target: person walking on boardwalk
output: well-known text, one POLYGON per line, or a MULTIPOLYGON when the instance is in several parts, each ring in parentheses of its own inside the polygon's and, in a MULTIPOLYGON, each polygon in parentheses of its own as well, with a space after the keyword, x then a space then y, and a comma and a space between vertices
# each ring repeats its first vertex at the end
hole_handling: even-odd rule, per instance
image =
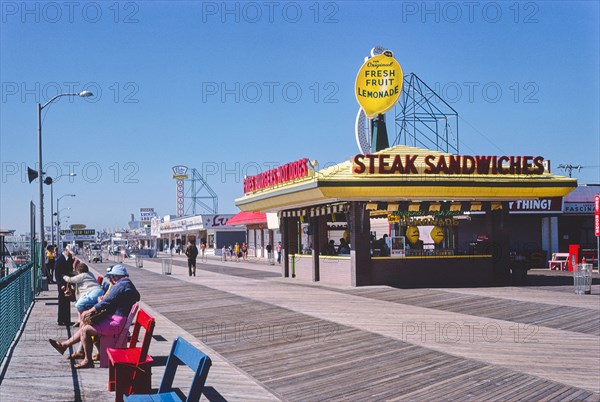
POLYGON ((282 247, 281 245, 281 241, 279 241, 276 246, 277 256, 277 263, 280 264, 281 262, 281 251, 282 247))
POLYGON ((239 258, 241 255, 240 246, 238 242, 236 242, 234 246, 235 261, 238 262, 239 262, 239 258))
POLYGON ((64 354, 67 348, 81 341, 84 348, 85 358, 78 364, 74 365, 75 369, 84 368, 93 368, 92 352, 93 348, 92 339, 93 336, 114 336, 122 331, 133 304, 140 300, 140 295, 130 279, 125 266, 119 263, 112 268, 110 274, 113 278, 114 284, 104 298, 93 306, 92 308, 82 313, 81 318, 84 324, 72 337, 65 341, 60 341, 53 339, 49 339, 49 343, 61 354, 64 354), (96 315, 97 321, 93 320, 96 315))
POLYGON ((248 247, 246 243, 244 241, 241 246, 241 251, 243 260, 246 261, 248 257, 248 247))
POLYGON ((266 245, 266 249, 268 257, 268 261, 270 265, 274 265, 273 247, 272 247, 271 243, 269 243, 266 245))
POLYGON ((55 263, 55 280, 58 290, 58 314, 57 321, 59 325, 71 325, 70 316, 70 298, 67 291, 68 287, 67 283, 62 279, 66 275, 70 275, 73 271, 74 260, 69 246, 67 246, 56 260, 55 263))
POLYGON ((201 260, 202 262, 206 262, 207 261, 206 252, 206 240, 202 239, 204 240, 201 240, 200 247, 201 260))
POLYGON ((194 242, 190 240, 186 249, 185 252, 188 262, 188 270, 189 276, 196 276, 196 259, 198 254, 198 250, 194 242))

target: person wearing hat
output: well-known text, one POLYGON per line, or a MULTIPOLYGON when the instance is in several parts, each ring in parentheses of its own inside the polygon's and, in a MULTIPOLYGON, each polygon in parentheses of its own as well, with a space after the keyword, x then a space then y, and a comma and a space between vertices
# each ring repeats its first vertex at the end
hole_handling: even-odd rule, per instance
POLYGON ((70 300, 69 296, 65 294, 68 288, 67 283, 63 280, 64 276, 69 275, 73 272, 73 266, 74 260, 69 246, 67 246, 56 260, 54 273, 58 291, 58 314, 57 321, 59 325, 72 325, 70 310, 70 300))
POLYGON ((121 332, 133 305, 140 300, 140 294, 130 280, 125 266, 121 264, 113 266, 110 272, 110 276, 115 283, 103 299, 97 303, 90 309, 82 313, 82 321, 86 321, 86 317, 100 314, 100 320, 96 323, 83 325, 76 334, 66 341, 58 341, 53 339, 49 339, 50 344, 62 355, 68 347, 80 341, 82 342, 84 348, 85 358, 78 364, 74 365, 75 368, 90 368, 94 367, 92 356, 93 345, 92 340, 92 336, 111 336, 121 332))

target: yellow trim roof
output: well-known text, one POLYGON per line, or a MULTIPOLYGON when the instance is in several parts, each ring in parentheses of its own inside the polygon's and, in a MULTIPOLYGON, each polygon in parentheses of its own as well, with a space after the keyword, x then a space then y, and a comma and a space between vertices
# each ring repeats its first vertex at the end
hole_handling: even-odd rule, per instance
POLYGON ((295 181, 255 192, 236 199, 236 204, 242 211, 257 211, 268 212, 338 201, 400 201, 404 200, 425 201, 455 200, 504 201, 565 196, 577 186, 577 180, 545 172, 540 175, 512 174, 423 174, 426 167, 424 159, 428 155, 452 155, 447 153, 400 145, 377 152, 376 154, 403 155, 417 155, 415 162, 417 174, 352 174, 353 161, 349 160, 317 172, 310 172, 309 176, 295 181))

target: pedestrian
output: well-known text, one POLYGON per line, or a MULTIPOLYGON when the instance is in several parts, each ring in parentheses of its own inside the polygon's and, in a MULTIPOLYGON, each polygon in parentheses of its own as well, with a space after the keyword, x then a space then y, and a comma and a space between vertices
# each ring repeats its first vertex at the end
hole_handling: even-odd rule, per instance
POLYGON ((240 246, 238 242, 236 242, 234 246, 234 250, 235 258, 236 262, 239 262, 239 258, 241 255, 240 246))
POLYGON ((70 317, 70 304, 69 287, 63 278, 66 275, 70 275, 73 271, 74 260, 69 246, 67 246, 56 260, 55 263, 55 281, 57 285, 58 293, 58 317, 57 319, 58 325, 72 325, 70 317))
POLYGON ((202 262, 206 262, 207 260, 207 258, 205 254, 206 250, 206 240, 202 239, 204 240, 201 240, 200 248, 201 256, 201 260, 202 262))
POLYGON ((53 279, 56 254, 55 246, 51 245, 46 247, 46 257, 45 274, 48 280, 48 284, 52 284, 56 282, 53 279))
POLYGON ((281 262, 281 241, 279 241, 276 246, 277 256, 277 263, 280 264, 281 262))
POLYGON ((125 265, 117 264, 111 270, 111 276, 113 277, 114 283, 110 291, 103 300, 97 303, 90 309, 82 313, 82 322, 92 322, 82 326, 77 333, 67 340, 62 342, 53 339, 49 339, 50 344, 61 354, 64 354, 67 348, 81 341, 84 348, 85 358, 78 364, 72 366, 77 369, 82 368, 93 368, 92 352, 93 350, 92 337, 101 336, 114 336, 122 331, 133 304, 140 300, 140 295, 128 276, 125 265), (94 320, 95 315, 98 318, 94 320))
POLYGON ((266 246, 266 249, 268 257, 268 261, 270 265, 274 265, 273 250, 273 248, 271 244, 269 242, 266 246))
POLYGON ((188 270, 189 276, 196 276, 196 259, 198 254, 198 250, 194 242, 190 240, 186 249, 185 252, 188 262, 188 270))
POLYGON ((246 261, 248 256, 248 247, 246 243, 244 241, 241 246, 241 250, 242 256, 244 261, 246 261))

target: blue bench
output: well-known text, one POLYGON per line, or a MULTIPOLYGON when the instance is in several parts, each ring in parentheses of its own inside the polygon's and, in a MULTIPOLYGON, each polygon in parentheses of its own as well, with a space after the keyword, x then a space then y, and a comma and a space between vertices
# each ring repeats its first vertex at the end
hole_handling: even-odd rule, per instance
POLYGON ((199 401, 201 395, 212 363, 211 359, 206 355, 181 337, 178 337, 173 343, 166 365, 162 380, 157 394, 136 394, 127 396, 123 399, 128 402, 169 401, 182 401, 179 395, 173 389, 173 381, 176 373, 177 367, 182 362, 195 372, 194 377, 186 399, 187 402, 199 401))

